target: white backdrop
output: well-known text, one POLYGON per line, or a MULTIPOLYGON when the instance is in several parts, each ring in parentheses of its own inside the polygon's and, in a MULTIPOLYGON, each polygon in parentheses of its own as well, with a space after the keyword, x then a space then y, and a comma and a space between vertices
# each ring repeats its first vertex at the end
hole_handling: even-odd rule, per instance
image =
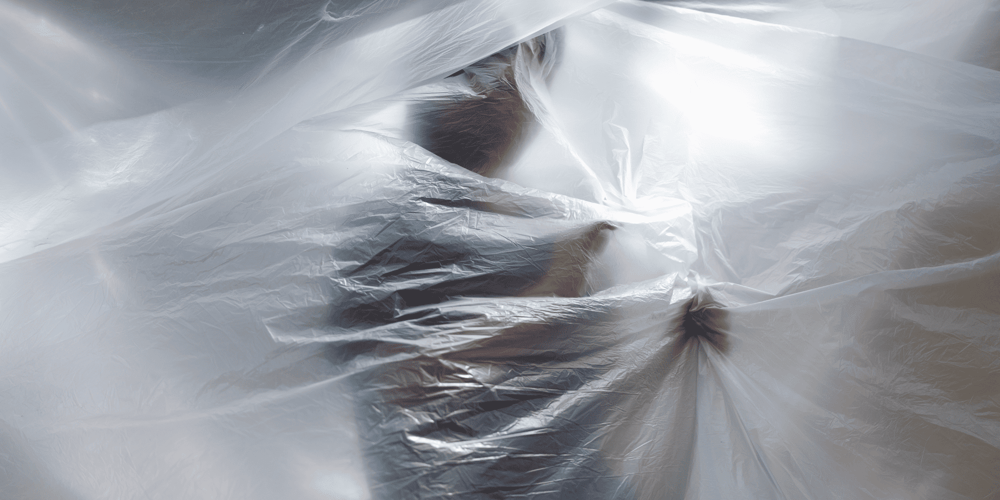
POLYGON ((711 3, 608 1, 292 2, 279 8, 265 2, 155 3, 96 1, 0 2, 0 490, 8 498, 336 498, 748 498, 987 499, 1000 494, 1000 89, 993 30, 981 28, 999 9, 992 1, 711 3), (559 27, 559 59, 547 81, 519 66, 517 82, 538 124, 530 139, 493 179, 444 161, 407 138, 407 109, 451 89, 443 78, 485 56, 559 27))

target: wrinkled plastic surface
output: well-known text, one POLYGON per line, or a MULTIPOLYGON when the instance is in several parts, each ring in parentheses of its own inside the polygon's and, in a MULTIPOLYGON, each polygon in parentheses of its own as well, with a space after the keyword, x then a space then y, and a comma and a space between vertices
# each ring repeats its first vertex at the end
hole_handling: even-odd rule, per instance
POLYGON ((433 2, 183 2, 168 9, 147 1, 0 3, 0 490, 5 498, 335 498, 687 498, 987 499, 1000 495, 1000 75, 956 46, 995 49, 989 33, 968 29, 997 11, 997 3, 925 1, 889 29, 862 12, 896 12, 891 2, 753 4, 532 1, 433 2), (448 142, 457 137, 498 140, 486 154, 448 142), (806 22, 823 4, 843 22, 836 27, 806 22), (924 25, 929 13, 957 21, 924 25))
POLYGON ((668 5, 789 26, 810 29, 939 57, 957 60, 1000 70, 1000 6, 994 2, 978 0, 956 0, 949 2, 934 0, 915 0, 904 2, 889 0, 765 0, 750 2, 731 0, 706 1, 692 0, 651 0, 668 5))

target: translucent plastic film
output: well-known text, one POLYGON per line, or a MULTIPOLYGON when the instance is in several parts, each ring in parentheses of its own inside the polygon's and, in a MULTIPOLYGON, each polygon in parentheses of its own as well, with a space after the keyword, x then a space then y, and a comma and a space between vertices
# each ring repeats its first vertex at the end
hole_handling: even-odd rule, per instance
POLYGON ((938 0, 916 0, 904 2, 889 0, 776 0, 749 2, 723 0, 707 2, 695 0, 652 0, 659 3, 759 21, 815 30, 943 58, 959 60, 994 69, 1000 69, 1000 5, 990 0, 957 0, 946 2, 938 0))
POLYGON ((996 53, 995 32, 976 28, 998 10, 996 2, 917 2, 909 11, 887 2, 685 3, 631 1, 197 2, 92 2, 0 2, 0 497, 22 499, 399 499, 412 498, 719 499, 990 499, 1000 493, 1000 74, 987 56, 996 53))

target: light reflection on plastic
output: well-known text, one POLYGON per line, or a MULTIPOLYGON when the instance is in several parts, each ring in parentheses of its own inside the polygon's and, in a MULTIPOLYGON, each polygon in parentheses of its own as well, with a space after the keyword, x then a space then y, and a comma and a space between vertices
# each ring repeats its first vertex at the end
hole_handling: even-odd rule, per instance
POLYGON ((764 125, 755 107, 753 96, 738 84, 723 81, 719 78, 697 73, 678 63, 673 70, 654 72, 650 77, 651 84, 668 103, 683 113, 690 125, 695 138, 711 137, 743 143, 757 143, 764 137, 764 125))
POLYGON ((684 114, 692 130, 692 141, 712 138, 744 144, 758 144, 764 137, 766 128, 759 112, 758 97, 748 90, 747 82, 740 78, 741 73, 752 75, 773 72, 772 65, 758 57, 678 34, 668 33, 661 40, 673 47, 677 54, 686 54, 683 60, 673 58, 649 62, 645 71, 647 85, 658 93, 670 105, 684 114))
MULTIPOLYGON (((28 31, 37 36, 32 39, 33 44, 44 42, 50 43, 54 46, 80 53, 90 53, 89 47, 67 31, 40 15, 9 4, 0 3, 0 21, 14 25, 28 31)), ((38 50, 35 46, 32 50, 38 50)))
POLYGON ((98 250, 92 248, 90 251, 91 260, 96 275, 104 285, 105 288, 116 302, 121 303, 123 297, 127 295, 122 282, 117 277, 115 273, 98 250))

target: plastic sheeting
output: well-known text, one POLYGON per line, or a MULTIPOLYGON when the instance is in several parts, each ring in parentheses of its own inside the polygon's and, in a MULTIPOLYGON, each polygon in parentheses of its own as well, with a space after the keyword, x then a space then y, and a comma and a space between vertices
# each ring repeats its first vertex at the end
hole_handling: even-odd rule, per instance
POLYGON ((706 2, 695 0, 652 0, 674 6, 691 8, 708 12, 821 31, 827 33, 876 43, 932 56, 958 60, 994 69, 1000 69, 1000 7, 996 3, 977 0, 957 0, 949 2, 934 0, 915 0, 904 3, 887 0, 764 0, 753 2, 725 0, 706 2))
POLYGON ((580 498, 611 499, 831 498, 986 499, 1000 492, 1000 73, 988 68, 992 31, 971 29, 998 9, 994 2, 924 2, 883 27, 876 12, 898 12, 892 2, 731 3, 505 2, 181 2, 0 3, 0 169, 0 490, 5 498, 580 498), (818 11, 839 22, 816 25, 818 11))

